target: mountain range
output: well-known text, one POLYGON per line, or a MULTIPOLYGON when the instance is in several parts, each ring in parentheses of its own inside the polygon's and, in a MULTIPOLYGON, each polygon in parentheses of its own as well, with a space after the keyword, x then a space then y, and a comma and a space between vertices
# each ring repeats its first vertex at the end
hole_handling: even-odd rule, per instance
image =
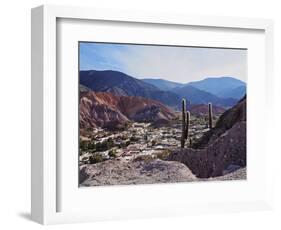
POLYGON ((189 85, 195 87, 198 89, 208 92, 218 97, 223 98, 234 98, 239 100, 240 99, 246 94, 246 85, 243 81, 236 79, 232 77, 223 77, 217 78, 213 77, 209 77, 204 79, 200 81, 191 82, 186 85, 189 85))
POLYGON ((182 98, 186 98, 189 103, 192 104, 205 104, 210 102, 211 103, 218 106, 224 107, 228 107, 232 106, 236 104, 237 100, 233 98, 221 98, 206 91, 204 91, 190 85, 185 85, 185 86, 178 88, 173 89, 173 93, 174 92, 182 98))
POLYGON ((113 71, 109 70, 103 71, 89 70, 91 71, 80 71, 80 84, 87 87, 94 91, 99 92, 109 92, 119 96, 138 96, 155 100, 159 101, 167 105, 172 107, 178 104, 180 100, 179 96, 173 92, 161 90, 155 86, 118 71, 113 71))
POLYGON ((169 81, 161 79, 150 79, 152 78, 142 79, 142 80, 163 90, 172 91, 178 91, 176 90, 187 86, 192 86, 196 88, 197 89, 207 92, 221 98, 233 98, 238 100, 242 98, 246 93, 246 84, 242 81, 232 77, 228 77, 224 76, 225 77, 209 77, 199 81, 196 81, 188 83, 181 83, 169 81))
POLYGON ((96 92, 108 92, 118 96, 134 96, 152 99, 160 102, 175 109, 180 109, 181 101, 182 98, 186 98, 189 103, 194 104, 206 104, 210 102, 214 105, 226 108, 231 107, 236 104, 238 100, 244 96, 246 92, 246 84, 243 82, 234 78, 230 77, 207 78, 203 80, 184 84, 160 79, 137 79, 122 72, 109 70, 102 71, 92 70, 80 71, 80 90, 84 91, 89 89, 96 92))

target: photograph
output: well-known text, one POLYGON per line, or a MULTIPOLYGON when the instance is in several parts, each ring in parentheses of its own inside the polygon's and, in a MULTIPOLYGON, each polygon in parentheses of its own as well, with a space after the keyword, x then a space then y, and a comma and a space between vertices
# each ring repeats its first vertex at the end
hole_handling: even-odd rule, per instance
POLYGON ((78 61, 79 120, 77 124, 79 128, 79 143, 78 156, 79 178, 78 187, 172 183, 247 180, 247 175, 247 108, 246 104, 247 94, 247 48, 186 46, 176 45, 112 43, 89 41, 78 41, 78 61))

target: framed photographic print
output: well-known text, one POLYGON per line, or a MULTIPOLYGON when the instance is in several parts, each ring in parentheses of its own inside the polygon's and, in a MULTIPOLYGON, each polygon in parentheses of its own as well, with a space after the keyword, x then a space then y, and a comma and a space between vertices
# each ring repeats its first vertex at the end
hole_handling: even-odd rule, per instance
POLYGON ((42 6, 32 9, 32 219, 42 224, 179 215, 220 211, 236 211, 268 209, 271 205, 270 140, 267 135, 272 127, 269 122, 272 107, 273 62, 273 25, 270 20, 221 17, 204 17, 137 12, 106 11, 73 7, 53 6, 42 6))
POLYGON ((154 45, 89 42, 79 41, 79 140, 79 186, 83 187, 87 186, 145 184, 184 182, 203 180, 217 180, 246 179, 246 100, 247 48, 220 48, 161 45, 154 45), (143 76, 153 76, 148 79, 143 76))

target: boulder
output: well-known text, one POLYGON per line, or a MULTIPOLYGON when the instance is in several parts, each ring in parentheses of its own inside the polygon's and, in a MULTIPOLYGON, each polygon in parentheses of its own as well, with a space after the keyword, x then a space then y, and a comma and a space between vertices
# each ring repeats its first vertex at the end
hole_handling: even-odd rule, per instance
POLYGON ((127 161, 115 159, 95 164, 88 164, 80 166, 80 186, 90 186, 113 185, 145 184, 166 183, 196 181, 197 179, 189 169, 183 164, 179 162, 174 162, 164 161, 159 159, 155 159, 148 161, 127 161))

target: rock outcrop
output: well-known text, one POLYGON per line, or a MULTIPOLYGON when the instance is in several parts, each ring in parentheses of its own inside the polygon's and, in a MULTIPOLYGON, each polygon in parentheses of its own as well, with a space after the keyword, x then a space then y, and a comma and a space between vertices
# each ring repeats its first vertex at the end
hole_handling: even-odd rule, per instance
POLYGON ((132 96, 117 96, 110 93, 95 92, 91 91, 92 92, 80 92, 80 128, 95 127, 104 127, 115 126, 119 124, 124 124, 131 120, 141 122, 145 121, 147 122, 160 120, 169 120, 175 117, 175 115, 172 110, 160 103, 160 102, 145 98, 132 96))
POLYGON ((246 96, 238 102, 235 106, 228 110, 223 113, 217 122, 215 127, 209 131, 205 133, 198 143, 196 143, 191 147, 196 148, 203 148, 214 141, 229 129, 233 127, 235 124, 243 121, 246 122, 246 96))
POLYGON ((159 159, 155 159, 148 162, 146 161, 128 161, 130 162, 115 159, 95 164, 88 164, 80 166, 80 186, 90 186, 113 185, 120 185, 143 184, 166 183, 181 182, 196 181, 197 179, 189 169, 182 163, 176 162, 163 161, 159 159))
POLYGON ((231 165, 237 166, 238 168, 242 167, 246 167, 246 100, 245 98, 231 109, 227 111, 222 115, 214 128, 205 134, 199 142, 197 148, 178 149, 172 152, 168 158, 168 160, 182 162, 199 178, 205 178, 222 176, 227 168, 231 165))

